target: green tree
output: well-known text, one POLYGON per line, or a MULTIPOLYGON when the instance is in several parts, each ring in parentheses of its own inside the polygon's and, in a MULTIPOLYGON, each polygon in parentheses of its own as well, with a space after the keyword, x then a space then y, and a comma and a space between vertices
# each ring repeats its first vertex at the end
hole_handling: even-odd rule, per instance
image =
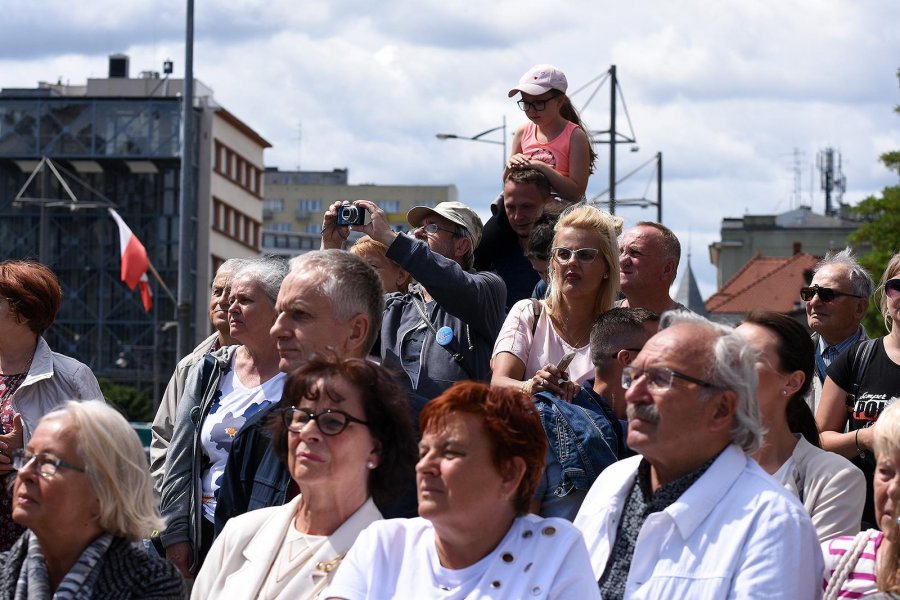
POLYGON ((155 416, 153 402, 150 392, 146 391, 142 392, 131 386, 114 383, 101 377, 98 381, 102 392, 108 403, 117 408, 130 422, 151 422, 155 416))
MULTIPOLYGON (((849 236, 849 241, 855 245, 866 243, 871 245, 872 251, 860 259, 861 263, 868 268, 875 279, 880 278, 889 259, 900 250, 900 184, 884 188, 880 196, 869 196, 852 209, 852 213, 863 222, 859 229, 849 236)), ((881 290, 875 293, 874 299, 864 320, 864 324, 870 336, 880 336, 886 333, 879 308, 881 290)), ((900 150, 886 152, 880 156, 880 161, 889 169, 900 175, 900 150)), ((900 104, 893 109, 900 114, 900 104)), ((896 74, 900 82, 900 68, 896 74)))

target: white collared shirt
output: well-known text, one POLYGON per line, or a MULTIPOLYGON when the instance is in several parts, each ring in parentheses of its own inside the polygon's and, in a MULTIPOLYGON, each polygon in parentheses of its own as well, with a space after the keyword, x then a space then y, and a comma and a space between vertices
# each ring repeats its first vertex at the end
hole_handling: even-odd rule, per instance
MULTIPOLYGON (((625 598, 668 598, 715 599, 722 598, 813 599, 821 596, 821 576, 824 566, 815 530, 805 509, 735 445, 724 450, 701 478, 670 506, 647 517, 638 537, 627 581, 625 598)), ((583 533, 596 580, 602 575, 613 546, 626 499, 635 481, 637 469, 642 457, 636 456, 609 466, 593 484, 574 522, 583 533)))

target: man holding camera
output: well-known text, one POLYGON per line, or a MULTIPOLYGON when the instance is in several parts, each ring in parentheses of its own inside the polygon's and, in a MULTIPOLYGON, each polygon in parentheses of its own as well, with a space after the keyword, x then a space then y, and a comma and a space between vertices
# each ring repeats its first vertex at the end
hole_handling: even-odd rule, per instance
POLYGON ((322 236, 323 248, 339 248, 348 235, 348 226, 388 246, 387 257, 397 263, 416 280, 408 292, 387 295, 381 334, 381 359, 384 366, 402 369, 407 375, 410 388, 424 398, 431 399, 460 380, 490 381, 490 352, 505 316, 506 288, 501 278, 493 273, 472 271, 474 252, 481 238, 482 224, 477 214, 461 202, 443 202, 434 207, 417 206, 408 212, 408 222, 414 228, 413 236, 401 235, 391 229, 384 212, 375 203, 360 199, 352 204, 335 203, 325 214, 322 236), (363 224, 353 217, 351 206, 371 214, 371 222, 363 224), (344 225, 349 220, 356 220, 356 224, 344 225))

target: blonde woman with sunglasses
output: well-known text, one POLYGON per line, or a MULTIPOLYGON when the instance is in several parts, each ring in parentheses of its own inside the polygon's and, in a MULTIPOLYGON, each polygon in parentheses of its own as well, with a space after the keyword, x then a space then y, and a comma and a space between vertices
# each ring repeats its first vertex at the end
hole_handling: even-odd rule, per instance
POLYGON ((878 288, 881 293, 880 306, 885 325, 889 332, 886 336, 873 340, 857 342, 849 347, 829 366, 816 416, 823 448, 848 458, 862 470, 866 477, 867 499, 863 515, 863 527, 875 527, 873 478, 876 467, 873 451, 873 426, 886 408, 900 398, 900 329, 893 326, 900 318, 900 253, 896 253, 888 262, 878 288))
POLYGON ((572 206, 562 213, 555 227, 548 272, 550 280, 547 299, 539 301, 526 299, 516 303, 509 312, 494 347, 492 358, 492 385, 514 387, 530 395, 543 391, 548 391, 569 401, 577 391, 578 386, 593 375, 589 340, 592 327, 598 316, 612 307, 619 288, 619 277, 617 237, 621 231, 622 220, 592 206, 581 203, 572 206))

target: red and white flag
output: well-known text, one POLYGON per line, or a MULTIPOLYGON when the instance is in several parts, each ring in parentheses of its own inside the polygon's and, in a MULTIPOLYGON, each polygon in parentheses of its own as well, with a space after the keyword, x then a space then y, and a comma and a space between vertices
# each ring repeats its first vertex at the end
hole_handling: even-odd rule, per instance
POLYGON ((139 284, 144 310, 148 313, 152 307, 152 295, 147 274, 150 265, 146 249, 140 241, 133 233, 115 210, 109 207, 108 211, 118 226, 120 242, 121 262, 121 280, 133 291, 139 284))

